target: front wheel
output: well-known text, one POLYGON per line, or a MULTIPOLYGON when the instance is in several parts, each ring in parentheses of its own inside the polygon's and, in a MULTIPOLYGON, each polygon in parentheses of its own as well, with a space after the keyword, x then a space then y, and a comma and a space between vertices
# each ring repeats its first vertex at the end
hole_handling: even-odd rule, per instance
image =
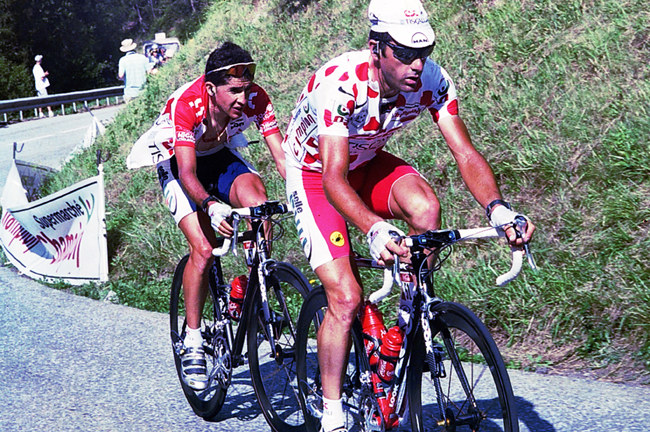
POLYGON ((189 256, 185 256, 179 263, 175 271, 172 284, 170 302, 170 329, 175 363, 178 376, 185 396, 195 413, 206 420, 210 420, 217 416, 224 403, 230 374, 229 350, 223 331, 219 331, 217 323, 221 320, 222 316, 216 297, 217 283, 217 277, 214 272, 219 264, 218 260, 210 275, 210 289, 202 312, 201 326, 210 381, 207 389, 200 391, 193 390, 183 382, 179 351, 185 336, 186 324, 182 282, 184 270, 189 256))
POLYGON ((475 314, 460 304, 445 302, 432 307, 433 317, 430 321, 432 345, 430 350, 425 349, 422 331, 418 334, 411 358, 408 384, 407 388, 411 413, 412 430, 417 432, 432 431, 494 431, 519 432, 514 396, 508 374, 498 349, 488 330, 475 314))
MULTIPOLYGON (((303 304, 298 321, 298 330, 296 344, 298 387, 306 425, 309 432, 319 432, 323 410, 323 400, 322 385, 317 353, 316 336, 327 310, 327 298, 323 287, 313 289, 303 304)), ((373 404, 371 377, 368 360, 365 350, 359 321, 355 319, 352 330, 352 345, 346 369, 341 393, 345 418, 345 427, 350 431, 372 431, 381 430, 372 414, 377 412, 373 404)))
POLYGON ((266 321, 259 289, 255 296, 253 308, 248 321, 247 334, 249 365, 254 389, 266 420, 275 432, 296 432, 305 430, 304 419, 297 394, 295 342, 298 314, 303 301, 311 289, 309 282, 299 270, 287 263, 278 262, 269 266, 270 274, 266 279, 269 314, 268 322, 266 321))

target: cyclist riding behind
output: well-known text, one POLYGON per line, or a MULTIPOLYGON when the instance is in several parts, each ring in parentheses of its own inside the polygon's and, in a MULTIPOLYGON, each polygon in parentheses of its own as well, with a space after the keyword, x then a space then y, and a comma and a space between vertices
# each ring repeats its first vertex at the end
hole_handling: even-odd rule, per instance
POLYGON ((201 331, 201 312, 207 296, 208 275, 214 259, 211 251, 217 246, 215 231, 224 236, 232 236, 233 229, 226 219, 232 207, 247 207, 260 205, 267 200, 265 187, 257 171, 235 149, 247 145, 242 132, 254 123, 261 133, 273 157, 279 173, 284 177, 284 156, 281 146, 282 136, 277 124, 273 106, 266 92, 253 82, 256 66, 249 52, 232 42, 225 42, 210 54, 206 64, 205 74, 177 89, 169 98, 154 126, 138 140, 126 161, 130 168, 155 164, 167 206, 189 244, 190 254, 183 276, 183 293, 186 310, 187 330, 181 359, 184 382, 196 391, 207 388, 206 362, 201 331))
MULTIPOLYGON (((389 138, 427 110, 444 137, 469 190, 486 211, 491 223, 496 226, 513 224, 517 215, 503 199, 490 166, 472 144, 467 128, 458 113, 458 102, 455 87, 446 70, 428 58, 435 46, 434 32, 428 21, 428 16, 419 0, 371 0, 368 11, 371 27, 367 50, 348 52, 329 61, 312 76, 298 100, 283 143, 286 159, 287 198, 294 212, 296 225, 304 252, 326 291, 329 306, 317 337, 318 355, 324 399, 322 427, 325 432, 345 430, 341 399, 341 382, 351 345, 350 328, 364 296, 349 240, 346 221, 366 233, 372 257, 384 263, 392 263, 392 252, 406 258, 409 249, 392 241, 390 233, 404 234, 385 219, 402 219, 408 224, 409 235, 440 228, 440 204, 432 188, 413 167, 383 149, 389 138)), ((519 239, 512 227, 505 228, 508 239, 512 245, 520 245, 530 240, 535 228, 529 220, 524 234, 519 239)))

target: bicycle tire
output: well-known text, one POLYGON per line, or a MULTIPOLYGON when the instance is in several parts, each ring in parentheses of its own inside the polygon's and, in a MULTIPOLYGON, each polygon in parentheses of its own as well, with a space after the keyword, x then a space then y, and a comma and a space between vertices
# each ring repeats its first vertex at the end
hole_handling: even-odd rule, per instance
POLYGON ((411 420, 411 428, 414 432, 455 430, 459 432, 477 430, 515 432, 519 431, 515 400, 508 374, 502 358, 495 343, 488 330, 478 317, 465 306, 450 302, 444 302, 432 307, 433 318, 430 322, 434 345, 444 366, 446 376, 436 378, 431 371, 430 361, 427 357, 421 329, 418 334, 411 356, 407 389, 411 420), (438 405, 435 386, 442 392, 442 406, 438 405), (476 401, 475 405, 471 402, 472 398, 476 401))
MULTIPOLYGON (((313 289, 304 301, 298 320, 298 328, 296 344, 297 356, 297 374, 299 386, 299 394, 307 432, 316 432, 320 431, 320 416, 322 416, 322 392, 315 338, 327 308, 327 298, 323 288, 320 286, 313 289)), ((368 430, 377 430, 375 426, 369 427, 361 423, 372 421, 372 416, 368 409, 373 399, 370 378, 370 368, 365 350, 359 321, 355 319, 352 330, 352 344, 344 383, 342 391, 342 399, 345 418, 345 426, 349 431, 368 430)))
POLYGON ((269 276, 267 276, 267 300, 274 320, 273 329, 274 336, 279 357, 273 358, 267 329, 265 325, 260 290, 256 294, 247 327, 247 334, 249 367, 255 393, 265 418, 274 431, 301 432, 305 430, 304 419, 298 397, 295 370, 295 342, 297 319, 300 306, 312 287, 310 283, 300 271, 289 263, 277 262, 269 266, 269 276))
MULTIPOLYGON (((178 264, 173 277, 170 300, 170 327, 175 364, 178 376, 184 395, 195 413, 206 420, 211 420, 218 415, 225 401, 227 390, 221 387, 217 381, 211 379, 208 388, 202 391, 195 391, 185 384, 182 379, 181 360, 174 345, 183 339, 185 335, 186 322, 184 314, 184 306, 182 284, 184 270, 189 256, 185 256, 178 264)), ((202 333, 204 333, 204 340, 208 341, 215 338, 206 337, 206 329, 213 329, 215 320, 221 318, 221 312, 215 301, 217 282, 211 269, 210 278, 210 287, 204 308, 202 320, 202 333)), ((208 368, 208 375, 213 376, 214 368, 217 363, 216 356, 210 354, 215 354, 215 347, 211 341, 206 348, 206 357, 208 368)), ((217 260, 215 266, 221 265, 217 260)))

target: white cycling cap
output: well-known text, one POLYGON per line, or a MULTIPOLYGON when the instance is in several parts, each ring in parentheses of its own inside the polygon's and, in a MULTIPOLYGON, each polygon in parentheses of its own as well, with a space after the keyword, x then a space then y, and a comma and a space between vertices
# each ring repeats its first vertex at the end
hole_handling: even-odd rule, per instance
POLYGON ((399 1, 391 0, 371 0, 368 10, 368 15, 371 25, 371 30, 381 33, 388 33, 394 40, 400 44, 408 47, 419 48, 430 46, 435 42, 435 35, 433 30, 429 23, 428 15, 422 4, 419 0, 403 0, 399 1))

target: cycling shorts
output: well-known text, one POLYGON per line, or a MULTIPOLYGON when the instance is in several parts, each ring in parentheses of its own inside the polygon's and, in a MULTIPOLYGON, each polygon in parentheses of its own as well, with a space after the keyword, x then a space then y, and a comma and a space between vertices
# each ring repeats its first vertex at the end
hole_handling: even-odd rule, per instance
MULTIPOLYGON (((347 225, 344 219, 329 202, 323 189, 321 172, 305 171, 287 164, 287 199, 292 210, 301 245, 305 254, 313 269, 340 257, 350 256, 352 252, 347 225)), ((348 181, 369 209, 385 219, 394 219, 389 204, 394 184, 400 179, 409 175, 420 175, 417 170, 401 159, 381 150, 377 155, 365 165, 349 172, 348 181)))
MULTIPOLYGON (((232 185, 238 176, 247 173, 259 174, 236 150, 225 148, 218 152, 197 158, 197 177, 208 193, 223 202, 231 205, 229 196, 232 185)), ((162 189, 165 202, 177 224, 186 216, 194 212, 199 208, 183 190, 179 177, 176 156, 157 164, 157 174, 162 189)))

